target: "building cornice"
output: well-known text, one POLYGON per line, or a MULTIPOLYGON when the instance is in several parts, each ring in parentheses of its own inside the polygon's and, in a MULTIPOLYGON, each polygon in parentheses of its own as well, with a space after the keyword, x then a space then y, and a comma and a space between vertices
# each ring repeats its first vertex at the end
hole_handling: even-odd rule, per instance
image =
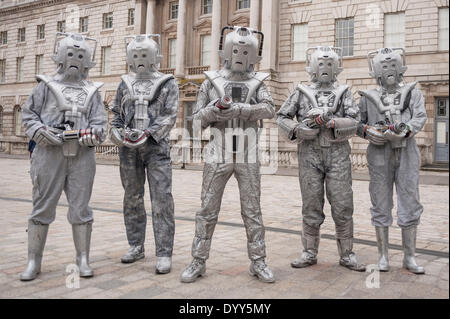
POLYGON ((66 2, 70 2, 72 1, 64 0, 43 0, 39 1, 35 1, 27 3, 19 4, 2 8, 0 8, 0 16, 3 16, 12 14, 25 11, 31 9, 44 7, 52 5, 54 5, 66 2))

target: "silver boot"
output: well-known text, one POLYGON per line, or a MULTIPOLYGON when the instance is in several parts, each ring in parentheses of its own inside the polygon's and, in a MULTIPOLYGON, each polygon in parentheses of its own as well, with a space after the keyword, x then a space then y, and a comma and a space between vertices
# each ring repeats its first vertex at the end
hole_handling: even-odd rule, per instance
POLYGON ((171 257, 157 257, 156 272, 158 274, 166 274, 170 272, 171 268, 171 257))
POLYGON ((93 271, 89 265, 89 258, 90 244, 92 228, 92 223, 85 223, 87 224, 72 225, 73 238, 75 246, 76 252, 76 263, 79 268, 80 277, 93 277, 93 271))
POLYGON ((353 245, 353 239, 351 238, 349 239, 337 239, 338 253, 339 251, 340 259, 339 264, 351 270, 357 271, 360 272, 365 272, 367 267, 363 264, 359 264, 356 257, 355 253, 352 251, 353 245))
POLYGON ((378 270, 382 272, 386 272, 389 271, 389 259, 388 255, 389 235, 389 227, 375 227, 376 233, 377 244, 378 248, 379 258, 377 266, 378 266, 378 270))
POLYGON ((43 252, 48 232, 49 225, 36 224, 29 220, 28 227, 28 263, 26 269, 20 276, 20 280, 25 281, 29 281, 35 279, 40 272, 41 268, 41 264, 43 252))
POLYGON ((275 279, 273 274, 265 262, 263 258, 262 258, 252 262, 249 269, 249 274, 252 276, 257 276, 260 281, 267 283, 271 283, 275 282, 275 279))
POLYGON ((309 230, 310 234, 312 230, 311 226, 303 225, 302 242, 304 247, 304 251, 302 253, 300 257, 291 262, 291 267, 296 268, 304 268, 312 265, 317 264, 317 258, 318 250, 320 239, 320 229, 314 229, 314 235, 305 233, 309 230))
POLYGON ((199 258, 194 258, 191 263, 183 272, 181 276, 181 282, 187 283, 191 283, 195 281, 198 277, 203 275, 206 271, 206 266, 205 261, 199 258))
POLYGON ((411 226, 407 228, 402 228, 402 239, 404 252, 403 267, 415 274, 424 274, 426 270, 422 267, 417 265, 415 258, 416 236, 417 226, 411 226))
POLYGON ((145 257, 144 248, 144 246, 142 245, 138 245, 136 246, 130 246, 130 247, 125 255, 121 257, 121 262, 124 263, 132 263, 136 261, 145 257))

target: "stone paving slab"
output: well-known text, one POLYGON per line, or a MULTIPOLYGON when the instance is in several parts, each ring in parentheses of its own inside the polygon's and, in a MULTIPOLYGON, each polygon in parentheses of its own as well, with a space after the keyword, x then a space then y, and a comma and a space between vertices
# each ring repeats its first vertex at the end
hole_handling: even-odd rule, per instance
MULTIPOLYGON (((194 232, 193 218, 200 205, 201 171, 173 170, 176 217, 176 232, 172 272, 166 275, 156 275, 151 218, 147 223, 146 258, 133 264, 120 264, 120 257, 128 249, 121 212, 123 191, 117 166, 98 165, 91 205, 95 210, 91 254, 91 265, 96 273, 93 278, 80 280, 80 288, 66 288, 70 273, 65 272, 67 265, 74 263, 75 254, 70 227, 67 221, 66 199, 62 196, 55 221, 50 227, 40 276, 32 282, 19 282, 19 275, 26 265, 27 251, 27 218, 31 209, 31 185, 28 160, 2 158, 0 162, 0 298, 257 298, 449 298, 449 261, 448 257, 449 213, 448 186, 420 185, 421 199, 425 209, 418 232, 417 247, 427 251, 417 255, 418 262, 425 266, 427 273, 418 277, 401 268, 403 255, 399 249, 390 249, 391 272, 380 274, 380 288, 367 288, 366 281, 370 273, 352 272, 338 265, 338 255, 335 240, 329 239, 335 233, 328 204, 325 209, 326 219, 321 232, 326 236, 321 240, 318 264, 306 269, 294 269, 288 264, 300 254, 301 201, 297 177, 290 176, 262 176, 262 206, 264 222, 266 226, 267 260, 277 279, 275 284, 265 284, 248 275, 249 260, 247 256, 245 230, 242 226, 236 181, 232 178, 226 188, 221 212, 212 243, 212 248, 206 275, 193 284, 184 284, 179 281, 180 274, 190 261, 190 249, 194 232)), ((370 222, 368 185, 367 181, 354 181, 355 207, 355 238, 374 243, 375 234, 370 222)), ((371 264, 376 263, 377 247, 357 242, 354 249, 362 263, 371 264)), ((390 231, 391 243, 401 245, 400 229, 395 224, 390 231)), ((147 213, 151 212, 149 198, 146 194, 147 213)))

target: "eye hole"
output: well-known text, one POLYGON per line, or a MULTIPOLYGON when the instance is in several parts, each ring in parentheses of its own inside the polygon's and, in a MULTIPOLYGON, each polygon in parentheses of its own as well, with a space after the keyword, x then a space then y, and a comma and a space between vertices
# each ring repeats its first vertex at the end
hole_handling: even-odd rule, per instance
POLYGON ((391 64, 393 65, 391 66, 395 68, 397 66, 395 64, 391 64))
POLYGON ((319 66, 323 66, 324 65, 321 61, 321 63, 319 63, 319 66))
POLYGON ((68 54, 69 57, 72 57, 73 55, 72 51, 71 53, 70 51, 68 54))
POLYGON ((144 54, 142 56, 143 58, 147 58, 145 57, 148 55, 144 54))
POLYGON ((244 51, 243 54, 246 55, 249 53, 246 51, 244 51))
POLYGON ((234 54, 237 54, 238 52, 237 48, 236 50, 235 48, 233 51, 234 54))
POLYGON ((80 58, 78 59, 82 59, 83 57, 84 56, 80 54, 78 57, 80 58))
POLYGON ((135 54, 134 56, 133 54, 133 58, 137 58, 139 57, 135 54))
POLYGON ((333 65, 330 63, 328 63, 328 66, 331 67, 333 65))

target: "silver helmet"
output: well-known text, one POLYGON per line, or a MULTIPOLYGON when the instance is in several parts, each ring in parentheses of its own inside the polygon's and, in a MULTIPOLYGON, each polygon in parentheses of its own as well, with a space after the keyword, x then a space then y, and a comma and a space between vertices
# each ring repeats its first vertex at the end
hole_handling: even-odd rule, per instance
POLYGON ((67 72, 72 73, 81 73, 82 78, 86 78, 89 70, 90 69, 95 66, 95 55, 97 43, 96 39, 89 38, 79 34, 73 33, 66 33, 56 32, 52 58, 58 66, 58 72, 63 73, 67 72), (94 42, 94 46, 93 51, 88 41, 94 42))
POLYGON ((306 70, 311 77, 311 82, 319 82, 328 83, 336 81, 338 75, 342 72, 343 68, 343 63, 342 48, 325 46, 319 46, 306 49, 306 70))
POLYGON ((159 65, 162 60, 162 56, 160 50, 160 34, 144 34, 140 35, 128 37, 125 38, 126 52, 127 63, 131 71, 135 73, 146 73, 155 72, 159 67, 159 65), (154 42, 153 38, 157 38, 158 42, 154 42), (128 42, 129 39, 133 39, 129 43, 128 42))
POLYGON ((403 82, 403 75, 407 69, 405 52, 404 48, 383 48, 378 50, 370 52, 368 55, 368 59, 370 75, 374 77, 379 85, 391 85, 403 82))
POLYGON ((227 26, 222 29, 219 50, 219 54, 222 59, 225 68, 230 69, 235 72, 252 72, 256 63, 261 62, 264 37, 263 33, 246 27, 233 26, 235 27, 227 26), (226 30, 231 30, 233 31, 227 34, 224 42, 224 34, 226 30), (260 40, 259 42, 255 34, 260 34, 260 40))

